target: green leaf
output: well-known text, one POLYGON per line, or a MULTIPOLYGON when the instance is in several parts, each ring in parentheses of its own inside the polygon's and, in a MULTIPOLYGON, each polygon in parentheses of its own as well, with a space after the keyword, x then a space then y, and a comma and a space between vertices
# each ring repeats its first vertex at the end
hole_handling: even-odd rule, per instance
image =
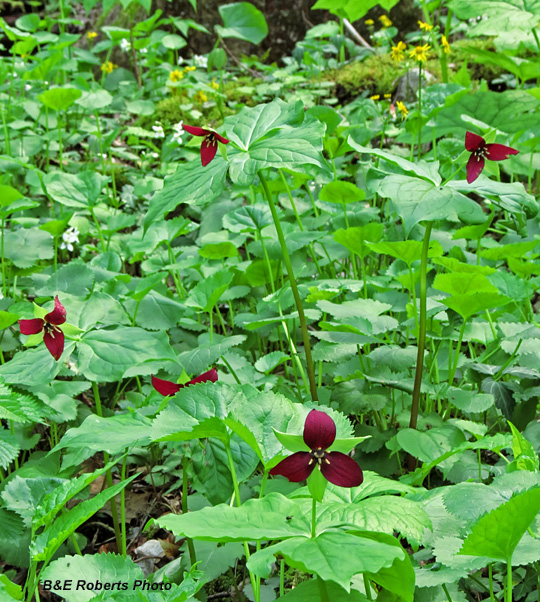
POLYGON ((476 413, 485 411, 494 405, 495 401, 493 395, 480 393, 476 391, 459 389, 451 387, 447 394, 449 402, 460 410, 469 413, 476 413))
POLYGON ((81 372, 88 380, 98 382, 115 382, 121 380, 129 369, 131 376, 144 374, 148 373, 144 366, 144 362, 164 360, 176 361, 176 355, 171 347, 166 332, 152 333, 137 327, 125 327, 121 326, 113 330, 93 330, 84 335, 78 344, 79 358, 79 368, 81 372))
POLYGON ((42 286, 38 287, 39 294, 52 296, 60 292, 65 292, 75 296, 84 297, 88 296, 92 289, 94 284, 94 274, 90 267, 83 263, 79 263, 71 262, 60 267, 42 286))
POLYGON ((441 299, 441 303, 460 314, 463 319, 467 319, 471 316, 475 314, 491 308, 500 307, 512 302, 511 298, 495 293, 483 292, 478 294, 466 295, 457 295, 441 299))
POLYGON ((438 274, 435 278, 433 285, 434 288, 456 296, 464 295, 473 295, 479 293, 498 293, 497 288, 489 281, 487 277, 481 274, 471 273, 456 272, 447 274, 438 274))
POLYGON ((224 27, 216 26, 216 30, 219 36, 226 38, 229 37, 240 39, 254 44, 258 44, 268 35, 268 28, 263 14, 252 4, 248 2, 240 2, 236 3, 219 6, 219 11, 224 23, 224 27))
POLYGON ((10 581, 7 575, 2 574, 0 577, 0 594, 3 596, 8 596, 6 602, 14 601, 19 601, 23 599, 22 587, 21 586, 10 581))
POLYGON ((398 431, 396 437, 399 444, 405 451, 423 462, 428 463, 433 461, 443 454, 465 441, 465 437, 462 431, 458 427, 447 424, 443 426, 434 428, 424 432, 409 428, 405 428, 398 431))
POLYGON ((150 201, 149 208, 144 221, 145 233, 152 223, 174 209, 180 203, 192 204, 197 202, 199 204, 207 204, 217 198, 224 188, 228 163, 218 157, 204 168, 198 159, 181 165, 173 175, 166 178, 163 189, 154 194, 150 201))
POLYGON ((37 97, 44 105, 50 109, 58 111, 65 110, 83 95, 80 89, 74 88, 53 88, 47 90, 37 97))
POLYGON ((358 20, 365 16, 372 8, 379 5, 388 12, 399 0, 362 0, 362 3, 357 0, 318 0, 311 9, 326 9, 334 14, 342 17, 346 17, 349 21, 353 22, 358 20))
POLYGON ((382 237, 384 229, 383 224, 377 223, 369 223, 364 226, 352 227, 345 229, 341 229, 335 232, 333 236, 336 241, 344 246, 350 251, 358 255, 363 258, 373 249, 365 244, 367 242, 378 242, 382 237))
POLYGON ((105 451, 111 454, 123 453, 126 448, 132 447, 136 444, 142 445, 150 442, 150 422, 144 417, 138 414, 122 414, 103 418, 93 414, 86 418, 79 427, 69 429, 52 451, 64 449, 77 452, 84 451, 87 457, 98 451, 105 451))
POLYGON ((484 223, 485 215, 480 205, 449 186, 441 187, 422 179, 405 175, 389 175, 379 183, 379 193, 386 198, 390 198, 395 209, 403 220, 407 236, 415 225, 422 221, 434 221, 444 219, 455 222, 461 221, 471 224, 484 223))
MULTIPOLYGON (((412 263, 421 259, 422 247, 422 242, 414 240, 401 241, 367 242, 367 246, 372 250, 378 253, 389 255, 397 259, 403 260, 410 267, 412 263)), ((438 241, 430 241, 428 253, 428 257, 438 257, 445 252, 438 241)))
POLYGON ((280 351, 274 351, 262 356, 256 361, 254 365, 256 370, 263 373, 268 374, 274 370, 278 366, 285 362, 291 360, 290 356, 280 351))
POLYGON ((540 489, 536 488, 516 495, 507 502, 501 505, 484 516, 473 526, 462 547, 459 554, 485 557, 490 559, 511 562, 514 551, 533 520, 540 510, 540 489))
POLYGON ((40 385, 49 383, 58 373, 63 365, 59 362, 56 362, 44 345, 40 345, 38 348, 26 350, 23 352, 17 352, 10 361, 0 366, 0 376, 9 384, 18 384, 26 386, 40 385))
POLYGON ((112 103, 113 97, 104 89, 99 90, 84 92, 82 96, 75 102, 84 108, 94 111, 104 108, 112 103))
POLYGON ((260 230, 269 225, 273 222, 270 210, 267 205, 258 204, 254 205, 249 205, 241 207, 230 213, 225 214, 223 220, 224 227, 233 232, 240 232, 260 230))
POLYGON ((107 180, 107 178, 95 172, 90 171, 86 171, 75 174, 70 174, 57 171, 46 174, 44 181, 48 193, 54 200, 66 206, 80 209, 90 207, 96 204, 100 196, 101 191, 107 180))
POLYGON ((223 259, 238 256, 238 250, 232 242, 228 242, 212 243, 206 244, 198 250, 200 256, 209 259, 223 259))
POLYGON ((67 596, 70 602, 87 602, 96 596, 96 590, 75 587, 79 577, 84 579, 87 583, 109 585, 119 582, 128 584, 128 593, 114 591, 114 594, 108 594, 115 599, 131 596, 135 580, 144 581, 143 571, 133 560, 130 556, 125 557, 118 554, 108 553, 90 555, 74 556, 66 556, 54 561, 41 572, 39 581, 48 580, 63 583, 67 580, 72 580, 72 587, 70 592, 67 596))
POLYGON ((168 34, 162 38, 161 42, 165 48, 176 50, 183 48, 187 45, 187 41, 182 37, 176 34, 168 34))
POLYGON ((267 540, 285 538, 299 535, 310 536, 310 524, 297 503, 278 493, 271 493, 260 499, 250 499, 240 507, 235 508, 225 504, 221 504, 184 515, 166 514, 155 521, 160 527, 172 531, 175 536, 222 542, 252 540, 267 540))
POLYGON ((365 199, 365 192, 353 184, 348 182, 336 180, 327 184, 320 190, 319 197, 320 200, 332 203, 345 204, 363 200, 365 199))
POLYGON ((201 281, 191 290, 185 303, 189 306, 205 312, 210 312, 215 306, 224 292, 228 289, 234 275, 228 271, 219 271, 201 281))
POLYGON ((381 569, 391 567, 396 559, 405 560, 407 555, 395 539, 391 542, 388 538, 379 536, 379 534, 359 532, 355 535, 339 531, 319 534, 316 538, 304 537, 294 537, 267 547, 251 556, 247 565, 255 574, 267 578, 275 561, 274 554, 281 554, 288 565, 308 573, 315 573, 325 581, 335 582, 349 592, 351 579, 355 574, 368 572, 375 575, 381 569), (362 554, 357 553, 360 547, 362 554))
POLYGON ((81 525, 103 507, 106 502, 119 493, 139 475, 136 474, 107 489, 90 499, 82 502, 57 518, 53 523, 48 524, 44 530, 37 536, 31 546, 30 552, 33 561, 48 561, 67 538, 81 525))
POLYGON ((50 234, 37 228, 23 229, 4 231, 4 257, 12 261, 15 266, 22 269, 30 268, 40 261, 53 258, 53 239, 50 234))
POLYGON ((19 318, 19 314, 12 313, 5 311, 0 311, 0 330, 3 330, 14 324, 19 318))
POLYGON ((512 448, 514 459, 510 466, 514 467, 518 470, 526 470, 536 472, 539 470, 539 460, 538 456, 530 442, 526 439, 510 421, 507 421, 511 429, 513 438, 512 444, 512 448))
MULTIPOLYGON (((320 591, 318 583, 316 579, 313 579, 301 582, 295 587, 283 596, 279 598, 279 602, 320 602, 320 591)), ((368 602, 368 599, 361 593, 353 589, 348 593, 334 582, 327 582, 326 587, 329 599, 341 602, 368 602)))
POLYGON ((154 114, 156 109, 155 103, 150 100, 136 100, 134 101, 130 101, 126 103, 126 108, 129 112, 137 115, 150 116, 154 114))
POLYGON ((14 202, 24 197, 20 192, 11 186, 7 185, 0 185, 0 206, 5 207, 10 205, 14 202))

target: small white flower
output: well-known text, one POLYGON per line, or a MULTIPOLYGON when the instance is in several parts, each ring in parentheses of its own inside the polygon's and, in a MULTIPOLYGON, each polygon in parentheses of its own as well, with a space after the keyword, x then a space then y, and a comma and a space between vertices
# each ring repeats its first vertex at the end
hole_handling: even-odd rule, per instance
POLYGON ((165 134, 162 125, 158 124, 153 126, 152 127, 152 128, 155 134, 155 137, 160 138, 164 138, 165 136, 165 134))
POLYGON ((184 61, 183 57, 179 56, 178 59, 177 64, 180 65, 181 65, 184 61))
POLYGON ((195 66, 202 68, 207 68, 208 63, 208 59, 204 56, 200 55, 194 55, 193 59, 195 66))
POLYGON ((159 158, 159 154, 157 152, 153 152, 152 154, 151 152, 151 157, 155 159, 158 159, 159 158))
POLYGON ((178 144, 182 144, 183 142, 182 136, 184 132, 183 127, 183 120, 172 126, 173 132, 172 140, 178 144))
POLYGON ((61 249, 66 249, 71 252, 74 250, 73 243, 79 243, 79 230, 75 227, 71 227, 63 233, 62 238, 63 240, 60 246, 61 249))
POLYGON ((136 198, 134 194, 134 186, 130 185, 124 185, 120 197, 121 201, 126 205, 133 207, 135 204, 136 198))
POLYGON ((138 51, 142 54, 147 54, 148 50, 147 48, 142 48, 138 51))
POLYGON ((31 90, 32 86, 29 84, 25 84, 25 91, 27 91, 31 90))
POLYGON ((125 52, 129 51, 131 47, 131 46, 130 42, 126 39, 125 38, 121 40, 120 46, 121 50, 125 52))

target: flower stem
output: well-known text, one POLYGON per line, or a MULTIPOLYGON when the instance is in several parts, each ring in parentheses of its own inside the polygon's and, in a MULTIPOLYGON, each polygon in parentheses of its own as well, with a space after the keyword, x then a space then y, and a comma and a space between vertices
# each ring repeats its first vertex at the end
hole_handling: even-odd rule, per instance
POLYGON ((325 582, 321 577, 317 576, 317 580, 319 589, 319 591, 321 602, 329 602, 329 598, 325 582))
MULTIPOLYGON (((121 553, 125 558, 127 555, 127 536, 126 532, 125 509, 125 488, 123 488, 120 493, 121 499, 120 497, 121 526, 122 544, 121 553)), ((126 479, 127 461, 128 448, 126 448, 125 453, 122 464, 121 475, 121 480, 122 482, 126 479)))
POLYGON ((311 537, 314 538, 316 537, 316 503, 317 503, 315 498, 312 498, 312 516, 311 533, 311 537))
POLYGON ((289 279, 299 317, 302 333, 306 358, 308 376, 311 395, 313 401, 318 401, 318 396, 316 384, 314 368, 306 320, 302 302, 298 289, 292 265, 275 205, 266 180, 261 170, 258 174, 266 197, 269 204, 278 237, 289 279))
MULTIPOLYGON (((188 456, 184 453, 182 464, 182 496, 181 500, 182 514, 187 514, 188 510, 188 477, 187 473, 188 461, 188 456)), ((192 538, 186 538, 189 554, 191 566, 195 565, 197 561, 194 545, 192 538)))
POLYGON ((427 318, 427 262, 431 231, 433 226, 432 222, 427 222, 424 237, 422 249, 420 272, 420 306, 419 327, 417 344, 418 346, 417 359, 410 420, 409 427, 416 428, 419 409, 419 404, 421 389, 425 347, 427 318))
MULTIPOLYGON (((110 501, 111 506, 111 510, 118 552, 121 552, 122 548, 122 539, 118 516, 118 512, 114 496, 110 501)), ((97 382, 92 382, 92 390, 93 390, 96 407, 96 412, 98 416, 103 417, 102 407, 99 392, 99 388, 97 382)), ((111 469, 106 471, 106 479, 108 487, 112 487, 113 485, 111 469)), ((105 465, 109 463, 110 459, 109 453, 103 450, 104 461, 105 465)))
POLYGON ((418 62, 419 68, 419 77, 418 100, 418 142, 417 155, 419 160, 421 157, 421 148, 422 140, 421 142, 422 134, 422 115, 421 111, 422 107, 422 62, 420 61, 418 62))
POLYGON ((513 588, 512 575, 512 566, 510 558, 507 562, 507 579, 505 595, 505 602, 512 602, 512 592, 513 588))

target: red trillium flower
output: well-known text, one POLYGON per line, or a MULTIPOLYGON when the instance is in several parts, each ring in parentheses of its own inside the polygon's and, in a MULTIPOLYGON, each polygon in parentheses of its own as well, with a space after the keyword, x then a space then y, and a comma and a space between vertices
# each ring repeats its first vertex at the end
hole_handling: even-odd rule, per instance
POLYGON ((66 311, 56 295, 54 310, 45 315, 44 319, 38 318, 25 320, 23 319, 19 320, 20 332, 24 335, 30 335, 39 333, 44 331, 44 343, 51 354, 57 361, 61 356, 64 349, 64 334, 58 326, 66 322, 66 311))
POLYGON ((183 125, 183 129, 195 136, 204 136, 201 146, 201 161, 203 166, 208 165, 214 158, 217 152, 217 141, 218 141, 224 144, 228 144, 229 140, 213 131, 195 126, 183 125))
POLYGON ((485 166, 485 159, 493 161, 498 161, 506 159, 511 155, 516 155, 520 151, 507 146, 499 144, 487 144, 482 137, 471 132, 466 132, 465 143, 466 150, 472 153, 469 159, 466 167, 467 173, 467 181, 469 184, 473 182, 478 178, 485 166))
POLYGON ((334 443, 336 436, 336 426, 332 418, 322 411, 312 410, 308 415, 304 426, 303 437, 305 444, 310 448, 310 452, 297 452, 283 460, 270 471, 270 475, 282 475, 292 482, 300 482, 308 478, 314 469, 318 465, 324 477, 333 484, 343 487, 357 487, 363 482, 363 474, 361 469, 352 458, 341 452, 328 452, 327 449, 334 443))
POLYGON ((210 381, 215 383, 218 379, 217 369, 213 368, 212 369, 195 378, 184 384, 178 384, 170 381, 159 379, 152 375, 151 379, 153 387, 161 394, 165 396, 176 394, 180 389, 195 384, 210 381))

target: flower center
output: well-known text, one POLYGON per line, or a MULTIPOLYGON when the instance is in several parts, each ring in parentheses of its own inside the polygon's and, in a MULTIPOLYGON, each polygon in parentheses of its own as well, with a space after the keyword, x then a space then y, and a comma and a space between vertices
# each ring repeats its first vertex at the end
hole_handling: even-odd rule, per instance
POLYGON ((320 465, 322 464, 323 460, 327 463, 330 464, 330 460, 325 456, 327 456, 327 452, 321 448, 317 448, 310 451, 311 458, 309 463, 312 464, 314 460, 315 461, 320 465))
POLYGON ((215 135, 213 133, 209 133, 208 135, 207 133, 206 140, 208 145, 216 145, 217 143, 215 135))
POLYGON ((51 337, 54 338, 56 332, 61 332, 61 329, 54 325, 47 322, 44 325, 44 332, 50 334, 51 337))
POLYGON ((486 156, 487 154, 487 149, 486 147, 482 147, 474 151, 474 155, 479 158, 482 158, 486 156))

